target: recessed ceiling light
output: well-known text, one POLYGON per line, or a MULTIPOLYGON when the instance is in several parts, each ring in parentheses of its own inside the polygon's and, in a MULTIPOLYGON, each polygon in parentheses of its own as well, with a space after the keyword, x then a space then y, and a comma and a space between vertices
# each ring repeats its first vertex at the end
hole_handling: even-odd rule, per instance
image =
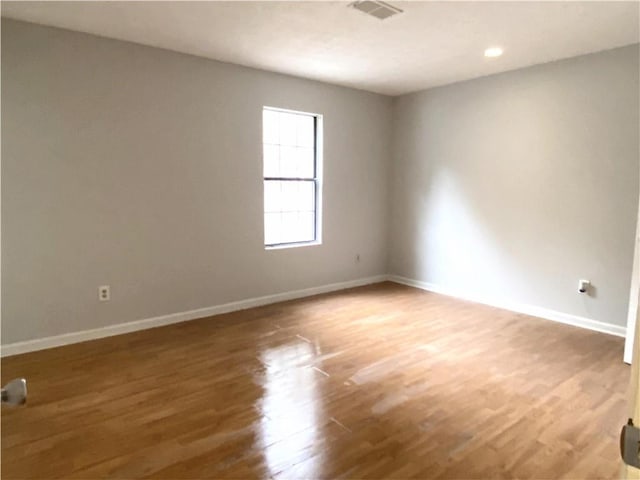
POLYGON ((498 57, 502 55, 504 50, 500 47, 490 47, 485 50, 484 55, 486 57, 498 57))

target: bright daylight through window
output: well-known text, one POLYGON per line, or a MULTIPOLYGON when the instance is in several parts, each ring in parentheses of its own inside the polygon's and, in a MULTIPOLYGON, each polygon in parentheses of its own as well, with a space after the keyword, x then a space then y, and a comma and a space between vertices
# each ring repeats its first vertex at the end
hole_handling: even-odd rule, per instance
POLYGON ((319 230, 320 221, 319 216, 320 196, 318 138, 320 117, 313 114, 280 110, 264 107, 263 112, 264 205, 264 230, 266 247, 275 247, 296 244, 314 243, 320 241, 319 230))

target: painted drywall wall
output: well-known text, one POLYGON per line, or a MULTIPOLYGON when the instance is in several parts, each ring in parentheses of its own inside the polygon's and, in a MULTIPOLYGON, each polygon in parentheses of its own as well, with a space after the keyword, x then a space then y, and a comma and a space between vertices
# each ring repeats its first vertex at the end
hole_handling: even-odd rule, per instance
POLYGON ((630 282, 638 188, 638 47, 629 47, 507 73, 400 97, 395 99, 88 35, 2 19, 2 345, 60 335, 387 273, 421 281, 445 291, 511 306, 519 302, 624 327, 630 282), (324 160, 323 245, 265 252, 262 244, 261 111, 263 104, 324 114, 324 160), (591 297, 577 294, 577 279, 587 277, 595 284, 591 297), (97 286, 111 284, 112 301, 98 303, 97 286), (391 174, 392 196, 386 187, 391 174))
POLYGON ((402 96, 394 100, 394 120, 390 271, 394 274, 420 281, 441 290, 494 303, 530 305, 620 326, 626 323, 638 201, 639 127, 638 45, 579 57, 402 96), (589 297, 578 293, 578 279, 590 279, 594 287, 589 297))
POLYGON ((191 56, 78 33, 2 19, 2 344, 85 330, 236 301, 387 273, 388 187, 392 102, 388 97, 207 60, 191 56), (267 251, 263 245, 263 223, 261 121, 263 105, 323 114, 324 120, 323 245, 267 251), (111 285, 111 301, 98 302, 98 285, 111 285))

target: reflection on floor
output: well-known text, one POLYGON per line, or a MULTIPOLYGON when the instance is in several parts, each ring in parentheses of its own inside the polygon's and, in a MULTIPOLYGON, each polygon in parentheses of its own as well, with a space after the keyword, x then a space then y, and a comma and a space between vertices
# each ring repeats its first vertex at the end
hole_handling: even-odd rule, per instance
POLYGON ((613 478, 618 472, 617 433, 624 420, 628 367, 621 362, 623 343, 621 339, 386 283, 14 357, 2 359, 2 382, 19 375, 29 378, 29 402, 26 408, 2 410, 2 478, 295 478, 613 478))

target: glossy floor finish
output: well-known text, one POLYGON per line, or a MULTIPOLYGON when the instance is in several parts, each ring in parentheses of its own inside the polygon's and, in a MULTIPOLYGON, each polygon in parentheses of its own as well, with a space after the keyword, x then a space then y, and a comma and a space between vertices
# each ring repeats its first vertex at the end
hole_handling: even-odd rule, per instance
POLYGON ((389 283, 376 285, 9 358, 1 360, 3 381, 19 375, 28 377, 30 392, 27 407, 2 410, 2 478, 369 478, 614 478, 619 472, 617 433, 624 420, 629 367, 622 363, 623 339, 441 296, 389 283))

